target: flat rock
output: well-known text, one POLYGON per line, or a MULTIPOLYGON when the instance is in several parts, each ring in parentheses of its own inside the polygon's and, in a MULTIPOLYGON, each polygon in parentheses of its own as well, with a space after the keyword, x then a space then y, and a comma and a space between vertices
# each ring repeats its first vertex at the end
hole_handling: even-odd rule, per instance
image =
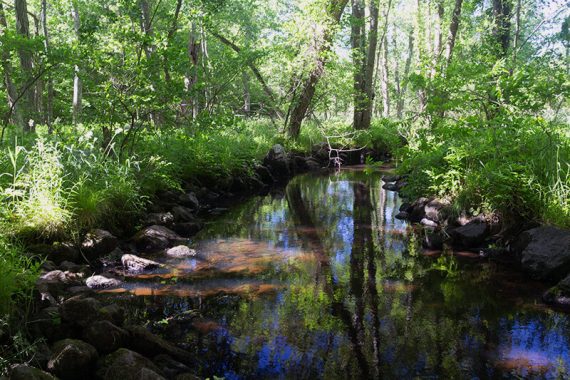
POLYGON ((566 276, 570 271, 570 231, 548 226, 544 226, 531 229, 522 233, 516 243, 521 258, 521 262, 523 269, 530 273, 534 278, 554 281, 559 280, 566 276))
POLYGON ((102 275, 93 275, 85 280, 86 285, 91 289, 105 289, 119 286, 123 282, 119 280, 111 277, 107 277, 102 275))
POLYGON ((126 254, 121 257, 121 262, 123 266, 127 271, 135 273, 143 272, 143 271, 160 267, 162 265, 157 262, 139 257, 135 255, 130 254, 126 254))
POLYGON ((86 373, 91 373, 98 358, 97 350, 91 345, 83 341, 72 339, 64 339, 53 344, 53 353, 47 365, 48 371, 54 374, 63 380, 68 380, 78 379, 84 377, 86 373))
POLYGON ((139 232, 133 237, 133 241, 138 249, 142 251, 158 251, 166 248, 173 244, 185 243, 185 239, 173 231, 163 226, 154 225, 145 228, 139 232))
POLYGON ((185 258, 192 257, 196 255, 196 251, 193 249, 191 249, 187 246, 183 245, 179 245, 169 249, 166 251, 166 255, 170 257, 177 258, 185 258))

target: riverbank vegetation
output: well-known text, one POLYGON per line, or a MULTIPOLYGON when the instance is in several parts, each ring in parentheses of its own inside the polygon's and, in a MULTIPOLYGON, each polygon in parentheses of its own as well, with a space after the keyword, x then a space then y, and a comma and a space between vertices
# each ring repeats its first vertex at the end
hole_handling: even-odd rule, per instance
POLYGON ((510 220, 523 219, 570 228, 569 9, 564 1, 468 0, 409 1, 405 0, 279 0, 264 2, 255 0, 97 1, 14 0, 0 3, 1 92, 7 101, 1 103, 0 187, 2 191, 0 246, 0 312, 7 315, 13 304, 29 298, 41 258, 28 253, 27 246, 39 242, 78 240, 88 230, 97 226, 127 234, 149 205, 157 191, 223 183, 233 177, 251 175, 271 146, 277 143, 302 154, 310 152, 317 143, 348 150, 373 151, 392 157, 399 173, 408 176, 404 194, 411 199, 431 195, 450 200, 457 212, 494 214, 510 220))

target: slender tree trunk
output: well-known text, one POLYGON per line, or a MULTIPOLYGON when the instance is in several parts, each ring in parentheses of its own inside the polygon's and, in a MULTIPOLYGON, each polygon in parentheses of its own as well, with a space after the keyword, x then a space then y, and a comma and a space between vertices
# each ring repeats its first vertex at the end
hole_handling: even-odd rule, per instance
POLYGON ((414 48, 413 44, 414 40, 414 33, 413 29, 409 32, 408 41, 408 55, 406 59, 404 71, 403 76, 403 83, 401 91, 401 95, 398 100, 397 107, 397 116, 399 119, 402 118, 405 101, 405 97, 407 89, 408 82, 408 78, 410 71, 412 58, 414 53, 414 48))
MULTIPOLYGON (((425 72, 425 39, 424 34, 425 30, 425 26, 422 8, 422 0, 417 0, 416 3, 417 8, 416 10, 415 27, 417 46, 417 63, 420 71, 423 75, 425 72)), ((427 99, 426 90, 424 89, 419 89, 417 93, 419 106, 419 111, 422 112, 425 108, 427 99)))
MULTIPOLYGON (((24 131, 33 131, 35 128, 35 119, 37 118, 34 111, 38 108, 35 103, 36 99, 35 95, 34 86, 30 85, 34 79, 33 74, 33 57, 31 52, 24 47, 20 47, 18 51, 20 59, 20 63, 24 79, 20 90, 25 92, 22 97, 21 112, 22 112, 24 124, 23 123, 24 131)), ((21 35, 25 39, 29 39, 29 23, 27 9, 27 4, 26 0, 15 0, 16 24, 17 33, 21 35)))
POLYGON ((510 19, 511 13, 511 9, 510 0, 492 0, 493 6, 493 18, 494 16, 493 34, 499 46, 499 56, 504 57, 507 55, 510 44, 510 31, 511 23, 510 19))
POLYGON ((521 18, 521 0, 517 0, 515 15, 515 34, 513 44, 513 67, 515 63, 516 64, 518 48, 520 43, 521 18))
POLYGON ((200 111, 200 103, 194 88, 198 80, 198 72, 200 53, 200 48, 201 44, 196 32, 196 23, 194 20, 192 23, 189 39, 187 51, 189 62, 189 68, 186 73, 185 80, 185 90, 187 97, 186 108, 189 109, 192 118, 195 119, 200 111))
MULTIPOLYGON (((48 127, 50 134, 52 130, 53 110, 53 104, 54 92, 53 79, 51 73, 48 73, 47 83, 48 91, 46 105, 46 115, 45 120, 48 127)), ((42 0, 41 13, 41 21, 43 26, 44 42, 44 46, 45 54, 49 61, 50 48, 50 44, 48 28, 47 23, 47 0, 42 0)))
POLYGON ((242 72, 243 95, 243 99, 244 103, 243 106, 243 110, 246 115, 249 115, 251 111, 251 104, 250 87, 249 80, 250 82, 249 76, 246 71, 242 72))
MULTIPOLYGON (((331 45, 334 37, 334 28, 330 27, 325 29, 322 43, 317 49, 317 56, 313 67, 308 76, 302 85, 300 92, 299 98, 292 101, 288 130, 289 135, 295 139, 299 136, 302 124, 315 92, 317 84, 323 74, 327 58, 328 53, 331 49, 331 45)), ((327 12, 331 22, 337 25, 349 0, 330 0, 327 6, 327 12)))
MULTIPOLYGON (((16 101, 18 94, 12 78, 13 69, 11 63, 9 51, 2 47, 1 64, 3 72, 3 78, 7 93, 7 99, 9 108, 12 109, 12 122, 23 129, 24 127, 22 116, 20 112, 20 108, 16 101)), ((3 5, 0 1, 0 36, 3 37, 8 29, 3 5)))
POLYGON ((378 26, 379 10, 377 0, 371 0, 369 5, 370 21, 370 25, 368 37, 368 48, 366 60, 365 80, 364 84, 365 84, 366 103, 362 113, 362 129, 368 129, 371 123, 373 108, 375 94, 374 93, 374 78, 375 60, 378 41, 378 26))
POLYGON ((165 82, 170 83, 171 79, 169 63, 168 58, 168 50, 171 44, 175 34, 178 29, 178 21, 181 8, 182 4, 182 0, 177 0, 175 11, 171 27, 168 32, 166 43, 166 48, 163 54, 163 58, 164 74, 165 82))
POLYGON ((390 114, 390 106, 389 83, 389 76, 388 53, 388 47, 387 36, 385 35, 384 37, 382 59, 382 75, 381 86, 383 106, 382 115, 384 118, 388 118, 390 114))
MULTIPOLYGON (((141 14, 140 20, 141 30, 148 39, 152 38, 154 33, 152 23, 151 17, 150 6, 148 0, 139 0, 139 3, 141 14)), ((145 42, 143 45, 145 54, 147 59, 150 60, 155 49, 152 43, 145 42)))
MULTIPOLYGON (((397 49, 397 44, 396 35, 394 32, 392 40, 392 44, 395 57, 394 62, 394 83, 396 98, 397 117, 400 118, 399 110, 399 106, 400 100, 402 96, 401 85, 400 71, 399 58, 399 54, 396 55, 397 49)), ((394 30, 396 27, 394 24, 394 30)))
MULTIPOLYGON (((80 70, 79 65, 76 64, 74 67, 73 102, 73 123, 76 127, 81 120, 82 102, 82 81, 80 77, 80 70)), ((77 44, 80 44, 80 15, 77 0, 72 0, 72 16, 74 24, 74 32, 75 30, 77 44)))
POLYGON ((455 0, 455 4, 449 29, 448 38, 446 47, 445 60, 445 64, 444 73, 451 62, 457 34, 459 28, 462 6, 463 0, 455 0))
POLYGON ((352 0, 352 17, 351 34, 352 56, 354 64, 353 85, 354 114, 353 121, 353 125, 355 129, 363 129, 363 116, 366 105, 365 80, 365 72, 366 68, 365 55, 366 38, 365 37, 365 13, 363 0, 352 0))
POLYGON ((442 27, 444 15, 444 9, 443 0, 437 0, 437 8, 435 26, 434 51, 432 62, 431 75, 433 79, 437 71, 438 66, 438 62, 440 61, 442 50, 442 27))

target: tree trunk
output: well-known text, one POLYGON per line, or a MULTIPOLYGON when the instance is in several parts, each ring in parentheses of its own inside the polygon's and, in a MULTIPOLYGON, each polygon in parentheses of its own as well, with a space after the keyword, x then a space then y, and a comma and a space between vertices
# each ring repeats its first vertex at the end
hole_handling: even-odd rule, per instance
POLYGON ((449 29, 448 38, 446 49, 445 60, 445 64, 444 73, 451 61, 456 39, 457 34, 459 26, 463 0, 455 0, 455 4, 449 29))
MULTIPOLYGON (((34 86, 30 84, 34 81, 33 72, 32 54, 26 47, 17 49, 20 59, 20 63, 24 79, 20 91, 23 91, 21 111, 23 116, 24 126, 24 131, 33 131, 35 128, 35 121, 36 117, 35 112, 37 108, 34 86)), ((29 39, 29 23, 27 11, 27 5, 26 0, 15 0, 16 24, 17 33, 21 35, 25 39, 29 39)))
POLYGON ((408 57, 407 55, 403 76, 403 83, 401 91, 401 95, 399 99, 397 105, 397 117, 402 118, 405 101, 405 97, 407 89, 409 72, 410 72, 412 57, 414 53, 414 48, 413 43, 414 39, 413 37, 414 33, 413 29, 409 32, 408 41, 408 57))
POLYGON ((493 29, 493 34, 499 46, 499 57, 506 57, 510 44, 510 31, 511 23, 510 19, 511 7, 509 0, 493 0, 493 16, 494 20, 493 29))
MULTIPOLYGON (((77 63, 74 67, 73 102, 73 123, 76 127, 81 120, 82 102, 82 81, 79 75, 80 73, 80 69, 77 63)), ((72 0, 72 16, 74 24, 74 32, 75 30, 77 44, 81 43, 80 42, 80 17, 77 0, 72 0)))
POLYGON ((168 59, 168 50, 171 44, 175 34, 178 28, 178 21, 181 8, 182 4, 182 0, 177 0, 177 2, 173 19, 171 28, 169 29, 166 42, 166 48, 163 55, 163 60, 165 83, 171 83, 170 69, 168 59))
MULTIPOLYGON (((3 72, 3 78, 7 93, 7 99, 9 108, 12 110, 12 116, 11 121, 23 129, 24 127, 22 116, 20 112, 20 107, 16 103, 17 95, 17 90, 12 78, 12 68, 9 51, 3 48, 2 47, 1 64, 3 72)), ((4 36, 8 29, 3 5, 0 1, 0 36, 4 36)))
POLYGON ((371 123, 373 108, 375 94, 374 93, 374 78, 375 60, 378 41, 378 24, 379 10, 377 0, 371 0, 369 5, 370 21, 370 25, 368 37, 368 48, 366 60, 365 83, 365 92, 366 96, 365 99, 366 103, 362 113, 362 129, 368 129, 371 123))
MULTIPOLYGON (((394 60, 394 82, 396 97, 397 117, 400 118, 399 106, 400 100, 402 97, 401 83, 400 72, 399 58, 397 55, 394 60)), ((392 44, 395 53, 397 50, 397 42, 396 35, 394 32, 392 40, 392 44)), ((394 24, 394 28, 396 27, 394 24)))
POLYGON ((198 80, 198 69, 200 53, 200 45, 201 45, 196 33, 196 24, 194 20, 192 23, 189 39, 187 51, 189 62, 189 70, 187 70, 185 78, 185 91, 187 95, 187 100, 184 114, 190 114, 194 120, 200 112, 199 104, 199 100, 194 92, 194 88, 198 80))
MULTIPOLYGON (((48 127, 48 131, 51 133, 52 129, 53 111, 53 104, 54 92, 53 79, 51 73, 48 73, 47 83, 48 91, 46 105, 46 109, 45 120, 48 127)), ((47 22, 47 0, 42 0, 41 9, 41 20, 43 27, 44 40, 44 44, 45 54, 49 61, 50 45, 49 36, 47 22)))
POLYGON ((382 59, 382 77, 381 86, 383 106, 382 115, 384 118, 388 118, 390 114, 390 107, 389 84, 389 77, 388 54, 388 47, 387 36, 385 35, 384 37, 382 59))
POLYGON ((244 100, 243 109, 245 115, 249 115, 251 111, 251 102, 250 89, 249 80, 249 76, 246 71, 242 72, 243 94, 243 102, 244 100))
MULTIPOLYGON (((304 119, 315 92, 317 84, 323 74, 325 65, 327 61, 327 56, 331 49, 331 45, 334 37, 334 27, 327 27, 324 32, 323 41, 317 49, 317 56, 313 67, 303 84, 298 99, 293 99, 291 106, 290 119, 288 128, 288 132, 291 137, 295 139, 299 136, 302 123, 304 119)), ((336 26, 339 22, 341 17, 349 0, 330 0, 327 6, 327 12, 330 19, 336 26)))
POLYGON ((351 44, 352 46, 352 56, 354 64, 353 85, 354 114, 353 121, 353 125, 355 129, 364 129, 363 116, 366 105, 365 80, 365 69, 366 71, 365 52, 366 41, 365 34, 365 21, 364 0, 352 0, 351 44))

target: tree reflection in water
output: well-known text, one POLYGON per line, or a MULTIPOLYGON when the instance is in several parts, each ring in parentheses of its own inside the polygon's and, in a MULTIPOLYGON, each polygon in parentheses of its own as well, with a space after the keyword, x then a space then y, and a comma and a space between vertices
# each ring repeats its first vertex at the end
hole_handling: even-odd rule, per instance
POLYGON ((205 279, 184 262, 179 264, 175 282, 153 283, 158 293, 129 302, 133 315, 154 321, 192 309, 201 317, 177 323, 171 322, 160 328, 168 337, 186 344, 198 354, 203 376, 223 376, 227 378, 380 378, 389 379, 424 378, 483 378, 524 377, 553 378, 566 376, 569 362, 570 325, 568 316, 544 309, 538 302, 540 287, 490 262, 459 261, 459 276, 449 276, 444 272, 431 270, 435 259, 423 256, 408 238, 407 226, 394 218, 400 203, 396 194, 381 189, 380 175, 351 171, 333 175, 296 177, 287 187, 284 196, 257 198, 236 207, 209 225, 196 239, 197 252, 211 263, 223 263, 224 254, 240 266, 247 266, 248 260, 263 260, 263 270, 245 272, 216 270, 216 264, 205 279))

